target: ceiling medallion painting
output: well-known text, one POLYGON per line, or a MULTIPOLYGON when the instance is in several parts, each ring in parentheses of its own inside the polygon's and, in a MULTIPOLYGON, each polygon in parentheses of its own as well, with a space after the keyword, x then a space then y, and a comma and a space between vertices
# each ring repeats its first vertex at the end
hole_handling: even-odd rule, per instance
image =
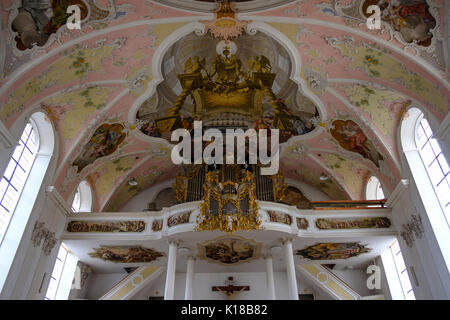
POLYGON ((330 132, 333 137, 339 144, 343 148, 349 151, 353 152, 358 153, 365 158, 370 160, 380 169, 380 162, 384 159, 382 155, 377 151, 374 145, 367 137, 358 124, 351 120, 335 120, 332 124, 333 127, 330 130, 330 132))
POLYGON ((235 265, 253 260, 259 258, 262 244, 255 241, 236 236, 230 237, 223 237, 208 241, 198 244, 199 255, 201 259, 222 265, 235 265))
POLYGON ((403 40, 407 43, 416 43, 421 46, 427 47, 431 45, 431 41, 433 37, 432 31, 437 25, 436 20, 431 14, 426 0, 365 0, 362 5, 362 12, 365 13, 370 5, 378 5, 381 10, 381 19, 392 27, 396 31, 400 33, 403 40))
POLYGON ((159 258, 164 256, 165 254, 150 248, 136 247, 129 247, 116 246, 112 247, 108 247, 94 248, 94 252, 89 253, 90 257, 97 258, 116 263, 138 263, 151 262, 159 258))
POLYGON ((46 44, 51 34, 56 33, 58 29, 65 25, 71 14, 67 14, 67 8, 72 5, 76 5, 80 8, 81 20, 84 20, 88 15, 89 9, 85 2, 81 0, 61 0, 57 1, 45 0, 39 0, 35 1, 29 0, 22 0, 22 5, 18 10, 18 14, 12 22, 12 30, 18 33, 15 39, 18 49, 22 51, 31 48, 35 45, 42 47, 46 44))
POLYGON ((77 173, 79 173, 87 166, 95 162, 99 158, 107 156, 115 152, 120 144, 124 141, 127 136, 124 125, 118 123, 110 124, 105 123, 98 127, 85 146, 84 145, 79 156, 74 160, 73 165, 77 167, 77 173))
POLYGON ((372 250, 370 248, 366 248, 366 245, 361 245, 356 242, 351 242, 349 243, 318 243, 301 250, 297 250, 294 254, 301 256, 306 259, 315 260, 329 260, 346 259, 357 256, 361 254, 370 252, 372 250))

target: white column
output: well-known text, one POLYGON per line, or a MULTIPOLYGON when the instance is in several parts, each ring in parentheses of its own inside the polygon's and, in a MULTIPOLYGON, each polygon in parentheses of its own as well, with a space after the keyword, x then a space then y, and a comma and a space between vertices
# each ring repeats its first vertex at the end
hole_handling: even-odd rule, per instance
POLYGON ((288 239, 283 242, 283 246, 285 258, 287 276, 288 284, 289 296, 291 300, 298 300, 298 294, 296 274, 295 269, 294 258, 293 254, 292 241, 291 239, 288 239))
POLYGON ((267 288, 268 300, 274 300, 276 299, 275 292, 274 280, 273 269, 273 260, 271 255, 267 255, 266 257, 265 255, 266 265, 266 270, 267 284, 267 288))
POLYGON ((195 258, 193 256, 189 256, 187 262, 187 268, 186 281, 185 296, 185 300, 192 300, 192 289, 193 285, 194 269, 195 258))
POLYGON ((165 288, 165 292, 164 299, 167 300, 173 300, 174 298, 174 289, 175 279, 176 265, 176 261, 177 249, 178 245, 176 242, 172 241, 169 244, 168 260, 167 271, 165 288))

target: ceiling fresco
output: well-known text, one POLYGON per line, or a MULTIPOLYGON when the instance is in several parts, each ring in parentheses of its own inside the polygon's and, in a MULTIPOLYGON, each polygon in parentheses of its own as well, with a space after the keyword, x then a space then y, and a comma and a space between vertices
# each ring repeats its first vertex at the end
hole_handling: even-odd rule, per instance
MULTIPOLYGON (((235 18, 251 22, 241 38, 235 39, 245 69, 255 54, 268 57, 277 76, 274 88, 289 109, 306 112, 316 117, 313 130, 290 138, 282 147, 281 168, 286 177, 303 182, 319 190, 331 199, 362 199, 366 182, 371 175, 378 175, 387 195, 393 190, 401 178, 401 160, 399 154, 397 136, 400 121, 410 106, 420 107, 437 127, 449 111, 448 75, 444 60, 445 32, 444 0, 414 1, 415 5, 402 4, 397 7, 382 0, 352 1, 298 0, 264 11, 241 11, 235 18), (383 9, 382 30, 368 31, 363 11, 368 3, 378 3, 383 9), (409 33, 399 21, 402 17, 411 28, 409 33), (325 173, 327 180, 321 180, 320 175, 325 173)), ((183 70, 187 58, 196 55, 206 58, 208 66, 214 58, 218 41, 210 33, 202 34, 201 21, 212 20, 215 16, 209 11, 170 7, 173 1, 101 0, 83 1, 91 11, 104 12, 82 24, 82 30, 69 30, 63 26, 51 33, 44 44, 23 50, 18 48, 12 25, 21 5, 21 0, 5 0, 0 3, 2 29, 0 41, 7 44, 0 51, 0 120, 9 128, 25 114, 43 109, 58 133, 58 162, 53 184, 65 199, 71 199, 79 182, 87 178, 95 192, 95 211, 117 211, 135 195, 156 183, 174 179, 179 169, 170 162, 171 145, 152 131, 151 124, 146 127, 141 118, 147 115, 168 110, 174 103, 181 87, 177 77, 183 70), (128 183, 134 177, 139 184, 133 186, 128 183)), ((193 101, 188 98, 183 111, 186 118, 192 115, 193 101)), ((262 98, 262 105, 270 103, 262 98)))
POLYGON ((248 262, 254 259, 258 259, 261 251, 262 243, 247 239, 237 236, 232 237, 223 237, 201 243, 198 244, 199 258, 204 260, 222 265, 233 265, 248 262))

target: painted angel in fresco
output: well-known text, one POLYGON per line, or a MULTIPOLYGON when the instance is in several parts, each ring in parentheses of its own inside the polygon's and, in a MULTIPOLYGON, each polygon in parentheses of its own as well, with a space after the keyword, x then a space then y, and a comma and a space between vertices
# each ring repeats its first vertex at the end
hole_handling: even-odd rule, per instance
POLYGON ((83 148, 80 155, 77 157, 73 163, 73 166, 77 166, 77 172, 80 173, 82 169, 91 164, 97 159, 111 154, 116 151, 116 150, 126 137, 126 133, 123 133, 124 126, 117 123, 112 125, 108 124, 104 124, 99 127, 94 133, 87 144, 83 148))
POLYGON ((380 167, 380 160, 383 160, 383 158, 378 152, 373 144, 366 136, 358 124, 350 120, 344 121, 340 120, 336 120, 333 124, 334 128, 330 130, 332 135, 339 143, 342 147, 350 151, 359 153, 365 158, 370 160, 378 167, 380 167))
POLYGON ((436 26, 436 21, 429 11, 429 7, 426 0, 383 0, 378 3, 382 12, 382 19, 387 22, 397 31, 401 33, 403 38, 407 43, 411 43, 415 41, 422 45, 427 46, 430 44, 429 42, 433 36, 430 31, 436 26))

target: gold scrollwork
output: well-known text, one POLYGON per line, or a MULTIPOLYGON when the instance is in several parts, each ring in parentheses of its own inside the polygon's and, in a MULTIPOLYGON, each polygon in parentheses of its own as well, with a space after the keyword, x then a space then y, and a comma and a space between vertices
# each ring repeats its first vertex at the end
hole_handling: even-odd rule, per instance
POLYGON ((230 180, 220 179, 221 175, 217 171, 207 172, 204 186, 203 184, 204 192, 203 201, 201 207, 201 212, 197 219, 197 224, 196 231, 210 231, 217 230, 226 232, 227 234, 231 234, 237 231, 242 230, 246 231, 259 229, 261 222, 258 216, 258 205, 256 201, 255 182, 251 173, 247 171, 235 182, 230 180), (243 213, 243 203, 248 203, 248 206, 243 213))

